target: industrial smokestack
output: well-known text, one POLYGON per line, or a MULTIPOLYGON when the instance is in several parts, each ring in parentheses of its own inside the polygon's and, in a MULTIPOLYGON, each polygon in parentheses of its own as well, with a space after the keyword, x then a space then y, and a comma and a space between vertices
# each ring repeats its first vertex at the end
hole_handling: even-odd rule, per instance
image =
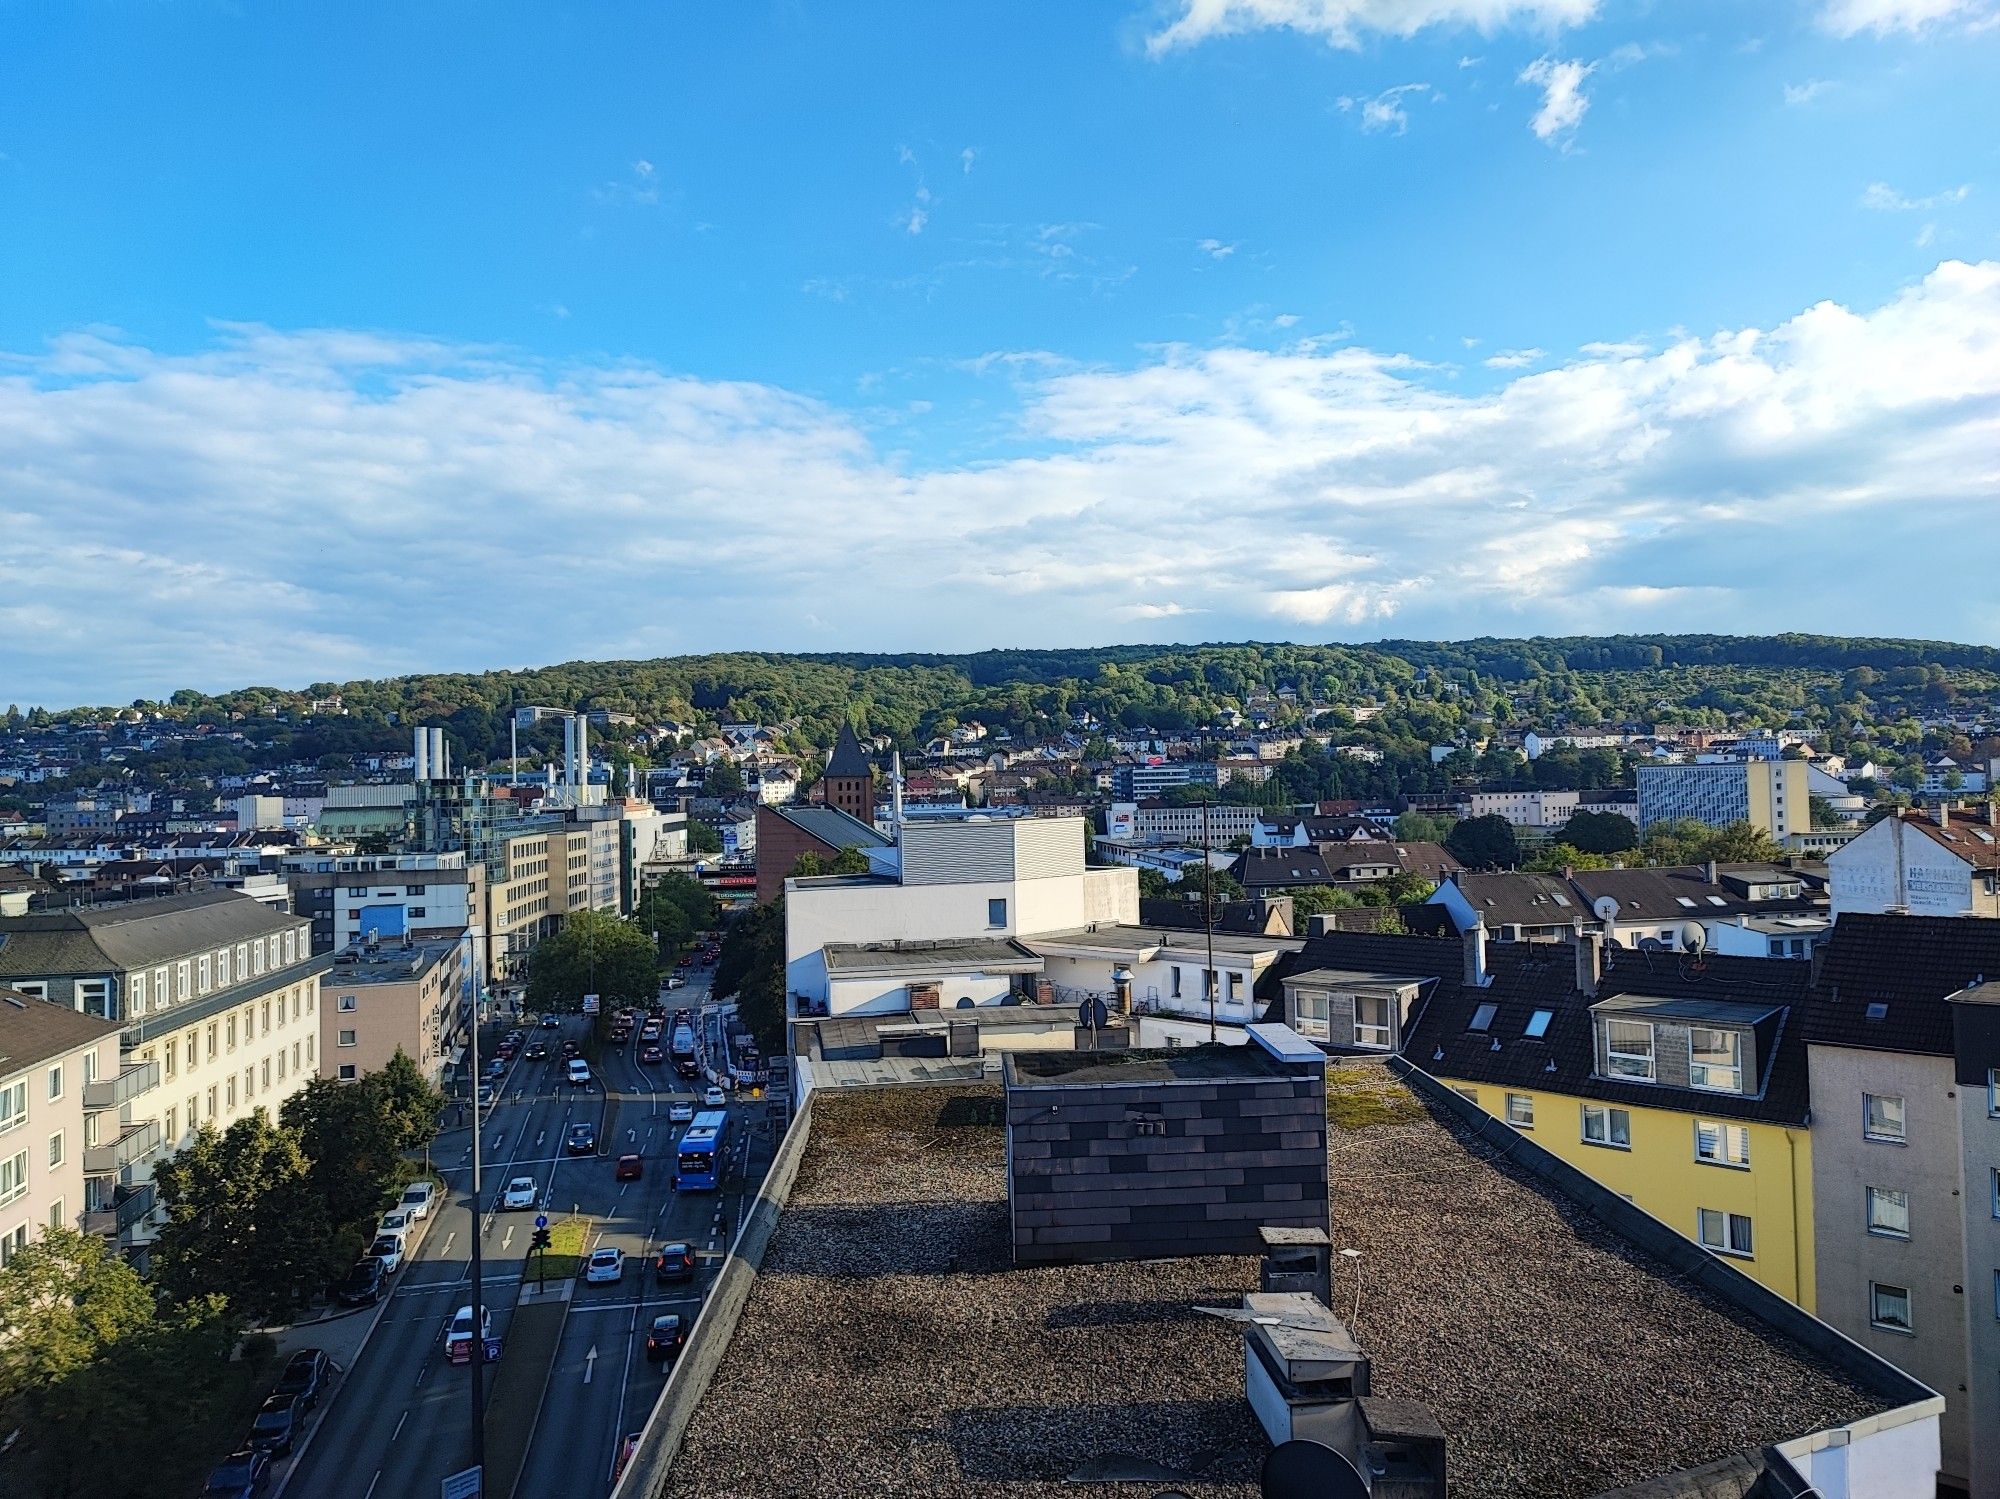
POLYGON ((588 717, 580 712, 576 717, 577 743, 577 771, 575 784, 580 788, 589 781, 590 760, 588 734, 588 717))
POLYGON ((423 727, 418 727, 414 730, 413 743, 414 765, 413 776, 414 781, 420 784, 430 780, 429 747, 429 730, 423 727))

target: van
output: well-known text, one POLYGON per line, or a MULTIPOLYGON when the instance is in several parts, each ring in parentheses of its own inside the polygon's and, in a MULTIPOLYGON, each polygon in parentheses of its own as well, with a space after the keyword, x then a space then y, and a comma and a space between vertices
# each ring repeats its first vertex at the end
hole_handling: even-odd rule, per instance
POLYGON ((581 1058, 571 1058, 567 1064, 567 1081, 574 1086, 588 1085, 592 1079, 588 1063, 581 1058))

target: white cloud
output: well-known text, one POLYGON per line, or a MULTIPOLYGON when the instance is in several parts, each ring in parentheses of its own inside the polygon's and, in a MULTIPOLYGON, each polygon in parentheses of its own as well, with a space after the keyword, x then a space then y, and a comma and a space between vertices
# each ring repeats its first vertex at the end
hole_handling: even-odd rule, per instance
POLYGON ((905 224, 906 232, 911 235, 921 234, 926 226, 929 216, 929 209, 920 202, 909 210, 905 224))
POLYGON ((1619 359, 1643 357, 1651 351, 1647 344, 1634 341, 1591 341, 1580 345, 1580 352, 1589 357, 1619 359))
POLYGON ((1547 31, 1588 21, 1598 10, 1598 0, 1178 0, 1178 13, 1169 25, 1147 37, 1147 49, 1153 56, 1218 37, 1269 29, 1286 29, 1322 39, 1330 45, 1349 49, 1359 47, 1364 36, 1372 33, 1408 37, 1430 28, 1471 28, 1485 35, 1516 25, 1547 31))
POLYGON ((1213 238, 1204 238, 1196 242, 1196 248, 1202 253, 1215 260, 1223 260, 1234 254, 1238 247, 1236 244, 1223 242, 1213 238))
POLYGON ((1404 105, 1405 96, 1438 97, 1428 83, 1418 82, 1391 87, 1373 96, 1343 96, 1335 101, 1342 111, 1359 110, 1361 127, 1365 132, 1374 133, 1393 130, 1396 135, 1404 134, 1408 125, 1408 115, 1404 105))
POLYGON ((1820 12, 1821 26, 1838 36, 1850 37, 1865 31, 1879 36, 1895 32, 1918 32, 1955 22, 1977 27, 1992 24, 1997 17, 1993 0, 1824 0, 1820 12))
POLYGON ((1868 185, 1859 199, 1860 206, 1871 210, 1889 212, 1923 211, 1952 206, 1964 201, 1971 193, 1971 185, 1965 184, 1923 197, 1908 197, 1882 182, 1873 182, 1868 185))
POLYGON ((962 174, 969 174, 972 169, 977 153, 974 148, 966 147, 960 153, 960 159, 962 174))
POLYGON ((1054 645, 1197 615, 1207 638, 1397 634, 1419 636, 1662 629, 1910 633, 1909 598, 1924 599, 1923 635, 1992 640, 1996 623, 1978 590, 1937 589, 1933 547, 1882 547, 1882 536, 1952 535, 1963 577, 1985 576, 2000 560, 1989 516, 2000 469, 2000 263, 1947 263, 1876 307, 1817 304, 1774 326, 1675 336, 1656 350, 1610 342, 1473 392, 1410 356, 1318 340, 1279 350, 1167 347, 1124 369, 1079 368, 1041 351, 994 354, 1022 403, 1017 423, 965 458, 916 466, 882 446, 962 415, 936 391, 908 390, 881 437, 853 413, 767 385, 693 378, 628 363, 565 363, 359 331, 224 326, 201 352, 168 354, 97 332, 0 359, 0 575, 34 582, 0 596, 7 701, 117 701, 171 690, 730 647, 969 649, 999 643, 1054 645), (1866 577, 1866 589, 1788 591, 1767 565, 1776 546, 1799 576, 1866 577), (521 610, 526 597, 589 599, 589 609, 521 610), (894 589, 853 589, 862 576, 895 578, 894 589))
POLYGON ((1834 86, 1829 80, 1813 79, 1797 85, 1784 85, 1783 96, 1786 105, 1796 107, 1806 105, 1834 86))
POLYGON ((1508 369, 1522 368, 1535 363, 1545 357, 1545 351, 1539 348, 1526 348, 1501 351, 1483 360, 1487 368, 1508 369))
POLYGON ((1519 81, 1542 89, 1543 103, 1531 121, 1531 129, 1538 139, 1552 146, 1566 148, 1589 107, 1589 97, 1581 91, 1584 81, 1595 69, 1595 65, 1575 60, 1559 60, 1544 56, 1531 63, 1519 74, 1519 81))
POLYGON ((659 175, 654 163, 640 158, 631 164, 628 174, 624 179, 601 184, 592 194, 601 202, 646 205, 659 204, 661 196, 659 175))

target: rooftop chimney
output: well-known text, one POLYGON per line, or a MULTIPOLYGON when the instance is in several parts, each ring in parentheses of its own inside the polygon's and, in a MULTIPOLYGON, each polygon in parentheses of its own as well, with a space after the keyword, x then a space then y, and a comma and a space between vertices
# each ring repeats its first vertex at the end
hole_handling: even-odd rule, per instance
POLYGON ((1576 974, 1576 988, 1587 998, 1596 998, 1601 978, 1603 950, 1601 936, 1596 930, 1584 930, 1579 922, 1574 943, 1576 974))
POLYGON ((1463 982, 1465 986, 1483 988, 1489 986, 1490 978, 1487 966, 1487 932, 1482 915, 1462 935, 1464 965, 1463 982))
POLYGON ((1950 800, 1941 800, 1937 805, 1934 811, 1934 820, 1941 829, 1950 830, 1950 816, 1952 804, 1950 800))
POLYGON ((413 779, 420 783, 430 780, 429 754, 430 742, 428 729, 418 726, 414 731, 413 742, 413 754, 414 762, 413 779))
POLYGON ((1713 859, 1706 861, 1705 870, 1705 879, 1708 884, 1713 885, 1718 884, 1718 862, 1713 859))

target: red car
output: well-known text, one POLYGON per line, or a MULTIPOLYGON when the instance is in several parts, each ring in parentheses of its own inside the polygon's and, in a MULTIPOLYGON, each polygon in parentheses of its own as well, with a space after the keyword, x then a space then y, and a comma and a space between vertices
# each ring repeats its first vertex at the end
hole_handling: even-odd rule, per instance
POLYGON ((649 1043, 641 1048, 639 1055, 640 1063, 654 1064, 664 1061, 664 1053, 661 1047, 656 1043, 649 1043))
POLYGON ((643 1158, 636 1154, 627 1154, 619 1157, 616 1163, 614 1177, 618 1181, 639 1180, 643 1175, 643 1158))

